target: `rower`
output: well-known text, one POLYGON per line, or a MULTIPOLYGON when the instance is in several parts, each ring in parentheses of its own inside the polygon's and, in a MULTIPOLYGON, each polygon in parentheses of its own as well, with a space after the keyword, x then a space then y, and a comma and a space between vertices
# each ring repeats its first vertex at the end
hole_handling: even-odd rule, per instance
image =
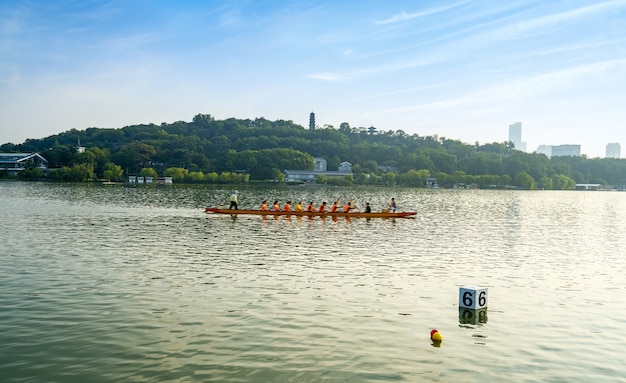
POLYGON ((286 201, 288 202, 284 205, 283 210, 284 211, 288 212, 291 211, 291 201, 286 201))
POLYGON ((311 201, 307 207, 306 210, 308 212, 314 212, 315 210, 314 205, 313 207, 313 202, 311 201))
POLYGON ((302 212, 303 210, 303 208, 302 201, 300 201, 296 204, 295 209, 295 211, 298 212, 302 212))
POLYGON ((372 212, 371 209, 369 202, 366 202, 365 213, 370 213, 372 212))
POLYGON ((263 211, 267 211, 268 209, 268 205, 267 200, 264 200, 261 205, 260 210, 263 211))
POLYGON ((272 208, 272 211, 280 211, 280 208, 279 201, 275 201, 272 208))
POLYGON ((322 213, 323 213, 327 212, 326 208, 327 204, 326 202, 323 202, 319 207, 318 211, 322 213))
POLYGON ((344 207, 343 209, 345 213, 351 212, 349 211, 353 209, 351 205, 351 202, 348 202, 344 207))

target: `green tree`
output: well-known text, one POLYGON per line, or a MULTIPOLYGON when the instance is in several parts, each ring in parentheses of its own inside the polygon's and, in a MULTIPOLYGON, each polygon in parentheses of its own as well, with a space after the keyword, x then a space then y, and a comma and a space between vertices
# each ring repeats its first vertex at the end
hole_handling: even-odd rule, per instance
POLYGON ((538 187, 542 189, 549 190, 553 189, 554 187, 554 183, 552 178, 544 176, 545 177, 541 177, 538 182, 538 187))
POLYGON ((422 178, 418 172, 419 171, 413 170, 415 169, 410 169, 399 177, 401 181, 402 184, 406 186, 417 187, 421 185, 422 185, 422 178))
POLYGON ((396 174, 392 172, 387 172, 382 175, 382 182, 384 185, 393 186, 395 185, 396 181, 396 174))
POLYGON ((210 183, 217 183, 218 181, 218 175, 216 172, 213 172, 205 174, 205 178, 204 181, 210 183))
POLYGON ((42 169, 37 167, 32 167, 34 168, 30 168, 26 169, 20 173, 21 176, 25 178, 43 178, 44 174, 42 169))
POLYGON ((195 172, 189 172, 187 179, 192 183, 200 183, 204 182, 205 178, 205 176, 203 172, 202 171, 199 171, 195 172))
POLYGON ((104 165, 109 162, 109 155, 108 150, 101 149, 97 147, 89 148, 84 151, 84 152, 76 154, 74 159, 74 163, 82 163, 93 166, 95 174, 102 174, 104 170, 104 165))
POLYGON ((74 164, 74 160, 77 154, 76 148, 71 145, 62 145, 56 144, 50 149, 42 151, 41 155, 48 160, 48 166, 52 168, 67 166, 71 166, 74 164))
POLYGON ((102 177, 110 181, 121 181, 123 177, 123 171, 121 167, 121 166, 115 164, 110 162, 108 162, 103 166, 103 170, 102 177))
POLYGON ((133 142, 122 147, 118 152, 113 155, 113 162, 120 164, 122 167, 127 169, 131 172, 138 172, 144 164, 148 163, 157 152, 153 146, 140 142, 133 142))
POLYGON ((92 165, 82 164, 77 164, 70 167, 63 167, 59 170, 52 173, 53 178, 58 179, 69 182, 79 182, 92 180, 94 174, 92 165))
POLYGON ((571 178, 565 175, 561 174, 557 174, 553 176, 552 175, 553 184, 553 188, 556 190, 570 190, 574 188, 576 184, 576 182, 571 178))
POLYGON ((172 177, 173 182, 184 182, 189 172, 187 169, 175 167, 169 167, 171 168, 167 168, 164 172, 164 176, 168 177, 172 177))
POLYGON ((505 174, 505 175, 500 176, 499 184, 502 186, 508 186, 512 184, 512 180, 510 176, 505 174))
POLYGON ((523 171, 516 173, 514 180, 515 185, 530 190, 535 189, 535 180, 531 175, 524 171, 523 171))
POLYGON ((150 168, 142 168, 140 174, 143 177, 151 177, 156 179, 158 176, 158 175, 157 171, 153 168, 149 167, 150 168))

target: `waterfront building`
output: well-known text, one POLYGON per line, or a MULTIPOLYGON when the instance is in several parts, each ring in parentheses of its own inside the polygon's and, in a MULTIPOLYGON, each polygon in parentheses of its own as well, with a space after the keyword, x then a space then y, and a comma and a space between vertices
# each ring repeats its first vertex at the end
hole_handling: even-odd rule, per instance
POLYGON ((303 182, 312 183, 316 182, 317 177, 321 175, 328 177, 340 177, 349 176, 353 174, 351 169, 352 165, 350 162, 345 161, 339 164, 337 171, 327 171, 327 163, 325 159, 320 157, 314 157, 314 164, 315 162, 314 170, 294 170, 285 169, 284 172, 286 182, 303 182))
POLYGON ((30 168, 39 168, 46 172, 48 167, 48 160, 46 159, 38 153, 0 153, 0 170, 6 171, 11 174, 16 174, 30 168))

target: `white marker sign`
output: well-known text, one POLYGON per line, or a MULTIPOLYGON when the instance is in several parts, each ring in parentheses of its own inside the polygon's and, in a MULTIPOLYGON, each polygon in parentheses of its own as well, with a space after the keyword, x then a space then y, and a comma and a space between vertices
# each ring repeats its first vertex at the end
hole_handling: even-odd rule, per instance
POLYGON ((460 288, 459 293, 459 307, 471 309, 480 309, 487 308, 488 294, 488 290, 487 288, 472 286, 466 286, 460 288))

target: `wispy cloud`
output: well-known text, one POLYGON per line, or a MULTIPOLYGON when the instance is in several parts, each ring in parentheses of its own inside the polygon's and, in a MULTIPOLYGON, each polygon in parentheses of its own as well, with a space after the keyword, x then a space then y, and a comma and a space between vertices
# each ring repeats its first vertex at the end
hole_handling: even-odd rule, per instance
POLYGON ((575 20, 591 16, 596 14, 610 11, 622 8, 626 8, 626 0, 614 0, 582 7, 559 13, 538 17, 537 18, 523 21, 516 24, 508 25, 490 34, 493 36, 498 36, 501 38, 514 37, 529 32, 534 32, 538 30, 562 25, 575 20))
POLYGON ((327 81, 348 80, 352 80, 365 77, 370 77, 403 70, 414 68, 430 66, 441 62, 440 60, 432 59, 411 58, 403 61, 398 61, 394 63, 375 66, 370 66, 358 69, 344 71, 340 73, 334 72, 326 72, 308 75, 308 78, 327 81))
POLYGON ((486 105, 513 99, 518 99, 556 91, 561 91, 567 88, 568 84, 576 84, 578 79, 585 76, 596 75, 618 68, 626 68, 626 59, 618 59, 599 62, 591 64, 578 66, 534 76, 525 76, 457 97, 430 103, 381 110, 373 113, 380 114, 443 109, 461 106, 466 108, 475 105, 486 105))
POLYGON ((311 79, 326 81, 330 81, 328 82, 335 81, 344 80, 345 78, 340 75, 333 73, 327 72, 323 72, 325 73, 316 73, 308 75, 307 77, 311 79))
POLYGON ((392 24, 406 21, 446 11, 464 4, 469 1, 463 1, 457 3, 437 8, 433 8, 426 10, 413 13, 409 13, 405 11, 400 12, 387 19, 374 21, 375 24, 379 24, 383 25, 388 24, 392 24))

